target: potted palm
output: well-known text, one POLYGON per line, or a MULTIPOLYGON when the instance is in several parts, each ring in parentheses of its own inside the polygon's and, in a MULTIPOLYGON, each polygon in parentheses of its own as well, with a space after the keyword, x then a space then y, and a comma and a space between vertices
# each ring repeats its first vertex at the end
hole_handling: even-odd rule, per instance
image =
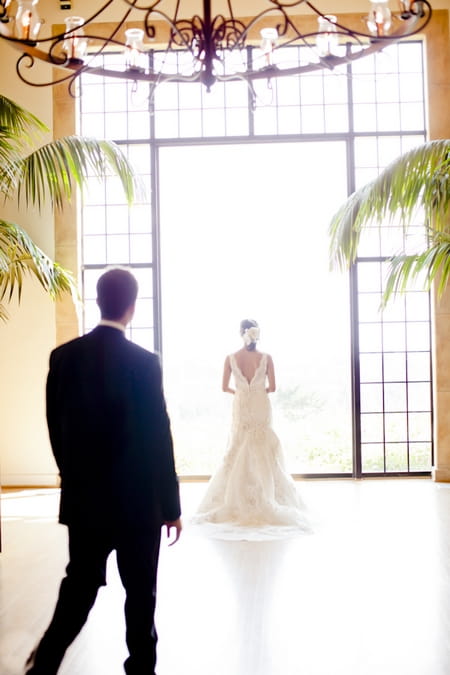
MULTIPOLYGON (((49 130, 38 118, 6 97, 0 95, 0 192, 4 200, 17 197, 18 203, 39 208, 48 202, 57 209, 61 209, 65 199, 70 200, 76 187, 83 188, 89 175, 101 178, 107 172, 116 174, 119 178, 129 204, 133 201, 137 184, 133 169, 119 147, 112 142, 77 136, 67 136, 46 144, 41 145, 42 137, 49 130)), ((71 273, 53 261, 38 248, 27 233, 19 224, 8 222, 0 217, 0 319, 7 319, 6 304, 16 292, 20 301, 24 277, 29 273, 38 280, 45 291, 55 298, 62 293, 73 290, 74 282, 71 273)))

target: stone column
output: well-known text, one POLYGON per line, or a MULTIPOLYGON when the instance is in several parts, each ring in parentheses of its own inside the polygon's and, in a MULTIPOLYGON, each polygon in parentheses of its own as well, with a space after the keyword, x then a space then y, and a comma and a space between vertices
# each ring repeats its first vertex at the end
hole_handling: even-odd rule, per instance
MULTIPOLYGON (((448 288, 440 300, 434 293, 433 342, 433 368, 434 448, 434 461, 432 476, 435 481, 450 482, 450 288, 448 288)), ((431 140, 450 138, 450 61, 449 12, 445 10, 438 10, 433 13, 432 20, 426 32, 427 71, 429 98, 429 127, 431 140)))

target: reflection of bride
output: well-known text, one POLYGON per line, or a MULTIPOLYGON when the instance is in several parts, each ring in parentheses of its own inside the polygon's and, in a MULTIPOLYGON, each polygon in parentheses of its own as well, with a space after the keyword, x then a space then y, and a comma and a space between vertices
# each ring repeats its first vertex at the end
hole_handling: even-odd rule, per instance
POLYGON ((260 334, 257 323, 252 320, 243 320, 240 325, 245 347, 226 357, 223 378, 223 391, 234 394, 231 432, 228 448, 221 465, 209 483, 194 520, 198 523, 230 524, 229 531, 244 528, 248 532, 253 529, 269 531, 274 526, 279 534, 281 528, 309 531, 305 510, 294 481, 285 469, 282 449, 278 438, 272 429, 271 408, 268 393, 275 391, 275 375, 271 355, 259 352, 255 347, 260 334), (234 378, 235 389, 229 387, 232 374, 234 378))

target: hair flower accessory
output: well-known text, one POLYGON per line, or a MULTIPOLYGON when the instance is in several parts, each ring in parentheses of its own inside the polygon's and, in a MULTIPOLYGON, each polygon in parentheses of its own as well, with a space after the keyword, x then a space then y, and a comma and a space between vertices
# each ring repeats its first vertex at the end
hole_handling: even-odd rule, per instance
POLYGON ((260 334, 259 328, 257 327, 250 327, 252 328, 247 328, 244 330, 243 337, 244 342, 246 346, 247 346, 253 343, 256 343, 259 338, 260 334))

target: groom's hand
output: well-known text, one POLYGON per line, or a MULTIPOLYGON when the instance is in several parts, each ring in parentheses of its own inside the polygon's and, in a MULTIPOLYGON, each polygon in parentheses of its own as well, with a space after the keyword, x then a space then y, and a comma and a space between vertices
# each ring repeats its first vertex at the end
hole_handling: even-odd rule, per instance
POLYGON ((180 537, 182 529, 182 524, 180 518, 176 519, 178 520, 172 521, 164 521, 164 525, 167 531, 167 538, 170 538, 172 528, 175 528, 175 539, 168 544, 171 546, 177 542, 180 537))

